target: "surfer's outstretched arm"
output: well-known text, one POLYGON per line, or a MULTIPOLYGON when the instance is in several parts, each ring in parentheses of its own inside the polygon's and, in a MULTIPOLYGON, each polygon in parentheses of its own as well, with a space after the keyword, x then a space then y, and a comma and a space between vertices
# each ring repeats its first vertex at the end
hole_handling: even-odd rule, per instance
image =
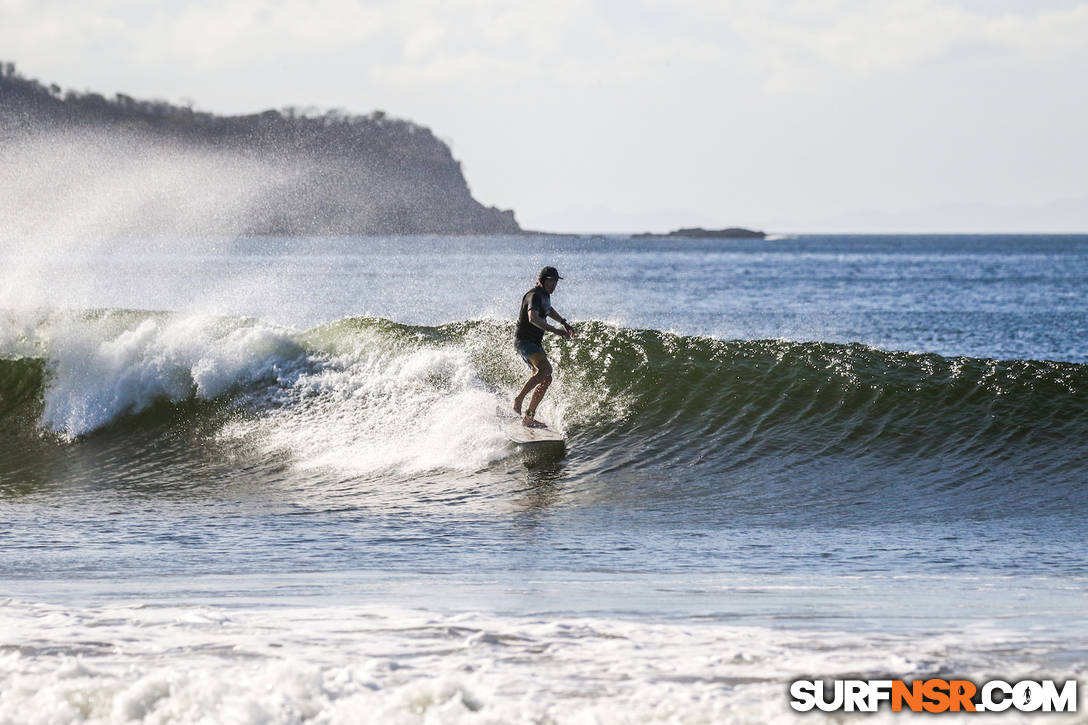
POLYGON ((548 311, 548 316, 557 321, 565 328, 567 334, 563 335, 572 339, 576 336, 575 335, 573 327, 569 324, 567 320, 560 315, 554 308, 553 308, 548 311))
MULTIPOLYGON (((573 337, 572 329, 564 322, 565 328, 561 328, 548 324, 545 318, 540 316, 539 312, 535 310, 531 310, 529 314, 529 319, 530 323, 537 327, 563 337, 573 337)), ((553 316, 553 311, 549 311, 548 315, 553 316)))

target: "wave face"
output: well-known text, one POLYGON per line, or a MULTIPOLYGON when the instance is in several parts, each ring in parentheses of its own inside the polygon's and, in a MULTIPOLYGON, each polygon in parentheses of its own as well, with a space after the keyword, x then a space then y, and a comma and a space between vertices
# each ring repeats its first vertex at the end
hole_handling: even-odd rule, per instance
MULTIPOLYGON (((1083 442, 1088 436, 1088 366, 1070 363, 952 358, 819 342, 729 341, 586 323, 577 341, 548 341, 557 375, 540 415, 568 436, 568 451, 555 465, 555 476, 581 504, 626 501, 653 515, 688 519, 800 521, 1010 516, 1069 512, 1088 502, 1083 442)), ((373 318, 350 318, 299 333, 250 320, 108 310, 22 319, 0 335, 0 414, 5 473, 31 483, 65 474, 42 463, 58 454, 110 441, 97 475, 122 479, 135 469, 145 478, 226 475, 232 470, 294 471, 318 488, 335 485, 342 495, 389 486, 384 495, 396 499, 395 481, 491 481, 515 453, 503 437, 507 406, 527 371, 512 349, 510 325, 487 320, 420 328, 373 318)))

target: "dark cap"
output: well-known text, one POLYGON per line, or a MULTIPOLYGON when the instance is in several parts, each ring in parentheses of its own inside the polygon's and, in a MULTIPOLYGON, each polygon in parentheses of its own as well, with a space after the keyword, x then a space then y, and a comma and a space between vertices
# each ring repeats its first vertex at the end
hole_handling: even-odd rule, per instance
POLYGON ((542 281, 547 278, 564 279, 559 274, 556 268, 551 266, 545 266, 540 272, 538 276, 538 281, 542 281))

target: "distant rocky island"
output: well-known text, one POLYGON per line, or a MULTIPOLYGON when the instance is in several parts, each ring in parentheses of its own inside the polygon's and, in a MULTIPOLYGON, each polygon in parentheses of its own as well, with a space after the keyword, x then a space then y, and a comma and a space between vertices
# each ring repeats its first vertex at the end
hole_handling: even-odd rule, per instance
POLYGON ((21 138, 40 142, 51 134, 80 134, 79 148, 97 145, 99 154, 128 154, 136 163, 155 157, 155 148, 170 149, 173 154, 195 152, 206 157, 227 156, 249 163, 231 166, 219 176, 241 167, 258 170, 237 183, 252 183, 252 176, 266 180, 259 199, 246 209, 245 219, 230 218, 231 227, 246 234, 295 235, 382 234, 478 234, 522 232, 512 211, 483 206, 472 197, 461 168, 448 146, 425 127, 375 111, 367 115, 352 115, 341 111, 309 112, 289 109, 226 117, 160 101, 138 100, 122 94, 109 98, 96 93, 67 91, 20 76, 13 63, 0 63, 0 142, 12 149, 21 138))
POLYGON ((679 229, 666 233, 643 233, 632 235, 637 238, 655 237, 660 238, 688 238, 699 239, 710 238, 733 239, 764 239, 766 236, 765 232, 742 228, 708 229, 697 227, 679 229))

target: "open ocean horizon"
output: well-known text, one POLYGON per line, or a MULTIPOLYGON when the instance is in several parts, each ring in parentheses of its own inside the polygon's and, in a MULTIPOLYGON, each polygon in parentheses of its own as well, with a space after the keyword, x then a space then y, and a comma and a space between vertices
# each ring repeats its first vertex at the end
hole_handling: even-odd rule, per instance
MULTIPOLYGON (((764 240, 638 239, 623 235, 157 239, 39 243, 0 252, 0 723, 779 722, 822 719, 790 709, 788 687, 795 679, 1081 679, 1088 670, 1088 522, 1088 235, 858 235, 785 235, 764 240), (565 447, 525 450, 506 440, 510 400, 529 374, 512 343, 518 303, 545 264, 563 274, 551 303, 579 332, 576 340, 545 339, 556 376, 539 415, 568 438, 565 447)), ((1057 722, 1086 722, 1082 712, 1045 716, 1057 722)), ((1027 713, 1006 713, 1002 723, 1034 719, 1027 713)))

